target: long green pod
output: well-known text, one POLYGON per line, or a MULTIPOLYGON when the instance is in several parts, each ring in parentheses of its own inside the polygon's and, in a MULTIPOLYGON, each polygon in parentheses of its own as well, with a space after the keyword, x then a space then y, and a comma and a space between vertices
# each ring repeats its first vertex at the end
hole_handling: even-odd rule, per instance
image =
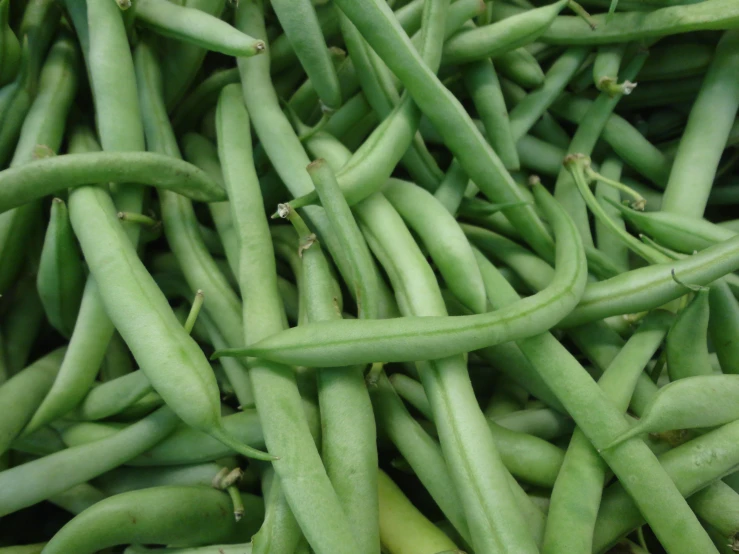
POLYGON ((735 374, 739 373, 739 354, 737 338, 739 334, 739 303, 733 294, 729 285, 723 280, 712 283, 709 294, 709 307, 710 311, 709 324, 709 337, 718 357, 721 369, 724 373, 735 374))
POLYGON ((418 234, 451 291, 459 298, 461 302, 475 313, 482 313, 486 311, 486 299, 483 281, 474 261, 474 254, 467 239, 459 225, 444 207, 434 198, 432 194, 409 182, 391 178, 382 192, 411 228, 418 234))
POLYGON ((739 377, 735 375, 686 376, 661 388, 646 407, 638 423, 626 433, 603 448, 611 448, 630 438, 647 433, 658 433, 672 430, 719 426, 739 419, 739 412, 735 400, 739 384, 739 377), (710 405, 710 411, 704 408, 710 405))
POLYGON ((107 496, 102 491, 88 483, 80 483, 63 492, 53 495, 47 499, 49 502, 63 509, 72 514, 77 515, 91 506, 104 499, 107 496))
POLYGON ((70 215, 72 223, 108 314, 154 388, 183 420, 194 427, 204 430, 243 454, 268 459, 273 457, 241 445, 226 434, 222 427, 218 387, 211 367, 197 344, 182 328, 172 311, 166 299, 141 262, 117 219, 115 209, 107 193, 96 187, 86 187, 79 191, 85 195, 85 202, 70 206, 70 215), (126 311, 122 312, 117 308, 121 298, 128 298, 126 311))
MULTIPOLYGON (((595 220, 595 234, 597 248, 602 251, 620 267, 624 269, 628 268, 628 247, 599 219, 595 220)), ((620 203, 621 196, 619 191, 599 180, 595 186, 595 195, 598 201, 606 211, 613 223, 624 230, 625 224, 618 211, 613 205, 606 201, 606 197, 620 203)), ((603 176, 616 181, 620 180, 622 164, 616 157, 607 157, 601 165, 600 171, 603 176)))
MULTIPOLYGON (((548 214, 559 237, 557 244, 557 270, 549 287, 540 293, 494 312, 467 316, 448 316, 408 317, 378 321, 362 320, 317 323, 284 331, 245 349, 235 349, 216 352, 215 357, 222 355, 256 355, 289 363, 317 366, 333 366, 380 361, 411 361, 439 358, 473 350, 546 331, 553 326, 578 303, 585 287, 586 271, 584 256, 579 238, 570 220, 554 208, 548 214)), ((543 189, 535 187, 536 194, 544 194, 543 189)))
POLYGON ((726 32, 718 43, 711 63, 692 108, 675 157, 662 202, 662 210, 690 217, 702 217, 731 128, 739 107, 739 85, 733 77, 739 70, 739 31, 732 30, 726 32))
POLYGON ((45 196, 69 188, 101 182, 141 183, 173 191, 202 202, 222 201, 227 198, 224 190, 201 170, 186 162, 151 152, 89 152, 91 153, 68 154, 39 160, 0 172, 0 211, 6 211, 45 196))
POLYGON ((164 36, 191 43, 202 48, 232 56, 251 56, 259 54, 264 51, 266 44, 262 41, 246 35, 220 19, 202 11, 163 0, 137 0, 135 17, 141 25, 147 27, 164 36))
POLYGON ((59 369, 65 351, 63 347, 39 359, 9 379, 0 386, 0 405, 4 414, 0 428, 0 453, 4 453, 11 445, 39 405, 50 388, 59 369))
MULTIPOLYGON (((168 554, 253 554, 255 546, 251 542, 240 544, 219 544, 207 546, 196 547, 168 548, 168 554)), ((160 553, 158 548, 150 548, 139 545, 132 545, 127 548, 123 554, 143 554, 160 553)), ((24 551, 17 554, 26 554, 24 551)), ((33 551, 27 554, 35 554, 33 551)), ((0 554, 6 554, 1 551, 0 554)), ((16 553, 6 553, 10 554, 16 553)))
MULTIPOLYGON (((378 467, 375 423, 369 396, 364 380, 363 367, 319 369, 317 374, 319 407, 321 412, 321 440, 322 458, 328 475, 350 523, 353 527, 359 551, 368 554, 376 552, 379 546, 378 514, 376 472, 378 467)), ((335 298, 335 288, 328 264, 314 236, 297 214, 293 212, 286 215, 298 232, 305 287, 307 321, 340 320, 341 316, 335 298)))
MULTIPOLYGON (((633 11, 596 15, 591 18, 592 26, 579 17, 571 16, 559 16, 538 40, 551 44, 574 45, 605 44, 656 38, 692 31, 732 29, 739 18, 739 7, 730 0, 709 0, 704 2, 687 5, 673 5, 647 12, 633 11)), ((519 14, 522 8, 498 5, 495 9, 500 16, 519 14)))
POLYGON ((252 553, 257 554, 276 552, 295 552, 298 545, 304 537, 290 509, 282 490, 280 480, 276 477, 274 469, 270 467, 262 468, 261 487, 265 505, 265 511, 264 520, 259 530, 251 539, 252 553))
MULTIPOLYGON (((718 479, 735 471, 736 465, 739 458, 739 422, 735 421, 687 442, 659 456, 659 462, 684 497, 688 498, 696 492, 718 479)), ((594 533, 593 552, 601 554, 605 552, 621 538, 644 523, 644 518, 629 494, 619 482, 609 486, 604 491, 594 533)))
POLYGON ((713 374, 708 351, 709 301, 709 289, 703 288, 695 293, 695 297, 688 304, 678 315, 666 339, 666 351, 668 371, 671 381, 693 376, 713 374))
POLYGON ((342 101, 338 78, 333 64, 313 6, 309 0, 277 0, 272 2, 272 6, 286 36, 313 85, 325 109, 332 111, 339 108, 342 101))
MULTIPOLYGON (((249 361, 249 373, 254 388, 257 410, 261 413, 265 439, 269 448, 281 457, 273 465, 291 509, 307 540, 318 553, 355 552, 357 547, 349 522, 321 461, 307 422, 300 409, 300 398, 292 368, 258 359, 249 361), (331 531, 327 531, 321 520, 326 517, 332 522, 331 531)), ((272 243, 251 153, 250 118, 237 85, 228 85, 221 93, 216 117, 219 153, 226 185, 230 192, 232 215, 239 231, 240 253, 239 283, 244 302, 243 307, 244 341, 248 344, 283 329, 286 325, 284 313, 276 283, 276 271, 272 243)), ((242 2, 239 8, 249 7, 250 2, 242 2)))
POLYGON ((49 322, 64 336, 69 337, 72 333, 81 301, 85 280, 84 270, 80 254, 69 219, 66 205, 60 198, 54 198, 52 202, 51 213, 41 254, 37 276, 37 288, 49 322))
POLYGON ((446 42, 444 46, 442 63, 446 65, 462 64, 485 59, 494 58, 517 48, 528 45, 542 35, 568 3, 568 0, 560 0, 546 6, 529 10, 497 22, 474 29, 462 31, 446 42))
POLYGON ((349 262, 352 268, 352 285, 356 291, 354 296, 357 302, 359 316, 368 319, 373 319, 377 317, 377 301, 378 287, 377 276, 373 269, 371 255, 368 247, 345 199, 342 194, 335 176, 329 165, 325 161, 320 159, 311 163, 307 168, 328 218, 342 247, 346 251, 349 262))
POLYGON ((5 515, 41 501, 57 493, 63 492, 73 486, 87 481, 131 459, 155 445, 175 429, 179 421, 176 415, 167 407, 163 407, 149 416, 111 436, 86 444, 66 449, 0 472, 0 514, 5 515))
POLYGON ((212 486, 214 479, 224 467, 233 468, 232 464, 211 463, 193 464, 170 467, 120 467, 106 473, 95 479, 95 485, 109 496, 120 494, 131 491, 160 486, 192 486, 196 485, 207 486, 212 486))
POLYGON ((618 209, 625 220, 633 225, 641 232, 646 234, 661 244, 676 251, 688 254, 702 250, 716 243, 728 240, 738 235, 735 231, 700 218, 688 217, 678 214, 661 211, 649 212, 641 212, 619 204, 612 204, 618 209))
MULTIPOLYGON (((588 554, 592 552, 593 531, 597 517, 607 467, 581 429, 577 429, 571 439, 559 474, 553 488, 542 550, 544 554, 563 552, 588 554)), ((665 312, 655 312, 646 319, 609 366, 599 380, 599 385, 620 410, 626 410, 640 374, 663 340, 672 317, 665 312)))
MULTIPOLYGON (((447 145, 465 169, 470 177, 492 200, 500 202, 515 202, 525 200, 524 196, 517 187, 498 157, 475 126, 460 103, 442 84, 431 69, 425 65, 385 2, 377 0, 355 3, 348 0, 338 0, 337 5, 356 26, 370 45, 399 78, 419 108, 432 122, 442 134, 447 145)), ((540 254, 551 255, 551 240, 546 230, 531 206, 526 205, 509 209, 507 216, 518 228, 520 232, 540 254)))
POLYGON ((739 494, 725 482, 718 480, 689 498, 689 503, 698 516, 720 532, 727 545, 736 548, 737 542, 737 533, 739 533, 739 494))
POLYGON ((52 554, 74 552, 81 554, 92 554, 107 547, 130 543, 149 544, 196 545, 227 541, 240 542, 248 539, 263 515, 263 506, 260 499, 251 495, 242 495, 248 505, 247 516, 238 522, 234 521, 231 499, 227 493, 205 486, 162 486, 119 494, 97 503, 70 521, 47 544, 41 554, 52 554), (209 525, 202 524, 205 519, 209 525))
POLYGON ((734 238, 708 248, 693 256, 680 260, 662 263, 636 269, 604 281, 588 285, 577 307, 560 322, 559 326, 568 327, 580 325, 612 316, 649 310, 660 306, 685 294, 685 286, 674 281, 673 272, 682 282, 699 285, 705 285, 739 268, 739 238, 734 238))

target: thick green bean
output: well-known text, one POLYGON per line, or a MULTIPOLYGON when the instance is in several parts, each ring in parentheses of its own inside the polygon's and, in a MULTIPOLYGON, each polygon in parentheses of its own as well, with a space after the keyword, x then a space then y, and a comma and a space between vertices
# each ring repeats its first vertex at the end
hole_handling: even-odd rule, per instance
POLYGON ((739 353, 736 338, 739 331, 739 305, 728 284, 723 280, 712 283, 709 294, 710 313, 709 324, 709 335, 717 355, 723 372, 733 374, 739 373, 739 353))
POLYGON ((679 313, 666 339, 666 350, 668 370, 671 382, 687 377, 713 374, 708 351, 709 299, 709 289, 703 288, 695 293, 695 297, 679 313))

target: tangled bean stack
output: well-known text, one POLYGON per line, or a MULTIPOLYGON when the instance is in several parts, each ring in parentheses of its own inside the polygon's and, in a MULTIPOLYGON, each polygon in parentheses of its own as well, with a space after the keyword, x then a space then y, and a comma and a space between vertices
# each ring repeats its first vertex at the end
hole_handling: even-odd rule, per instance
POLYGON ((186 553, 217 554, 536 554, 705 554, 739 552, 739 225, 732 208, 739 203, 739 1, 722 0, 471 0, 0 0, 0 554, 186 553))

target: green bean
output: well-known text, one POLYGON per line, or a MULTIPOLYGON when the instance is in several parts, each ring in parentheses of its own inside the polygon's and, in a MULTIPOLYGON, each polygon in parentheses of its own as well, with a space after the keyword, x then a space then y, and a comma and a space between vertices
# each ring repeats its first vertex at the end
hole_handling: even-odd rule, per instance
POLYGON ((154 153, 97 152, 93 153, 68 154, 39 160, 11 169, 0 172, 0 184, 3 192, 0 198, 0 211, 5 211, 66 188, 107 181, 126 182, 140 182, 179 193, 200 201, 217 201, 226 199, 225 192, 203 172, 190 164, 154 153))
POLYGON ((127 347, 119 334, 114 333, 105 355, 103 362, 100 369, 100 380, 105 382, 130 374, 133 370, 133 365, 131 357, 127 347))
POLYGON ((673 279, 673 271, 681 281, 699 285, 707 284, 739 268, 739 239, 734 238, 706 249, 699 253, 686 259, 662 263, 643 268, 636 269, 604 281, 588 285, 577 307, 561 321, 560 326, 567 327, 579 325, 611 316, 648 310, 660 306, 685 294, 685 288, 673 279))
POLYGON ((354 296, 357 300, 358 310, 358 315, 363 318, 372 319, 377 317, 377 278, 372 266, 371 254, 352 214, 342 195, 335 177, 329 165, 319 159, 309 165, 307 169, 315 186, 332 227, 342 247, 347 253, 348 258, 353 270, 351 284, 356 290, 354 296))
POLYGON ((71 335, 80 305, 84 284, 84 271, 69 220, 66 205, 61 199, 55 198, 52 202, 51 214, 41 255, 37 277, 37 286, 41 300, 50 323, 66 337, 71 335))
POLYGON ((451 539, 435 526, 418 511, 405 496, 401 490, 383 471, 379 469, 380 525, 380 535, 383 547, 391 554, 398 554, 408 552, 430 552, 457 551, 457 547, 451 539))
MULTIPOLYGON (((735 25, 739 12, 736 5, 729 0, 709 0, 698 4, 669 6, 649 12, 630 12, 591 16, 594 28, 578 17, 564 16, 558 17, 540 38, 541 41, 552 44, 578 45, 611 43, 655 38, 692 31, 729 29, 735 25)), ((496 6, 500 11, 512 14, 519 13, 520 9, 516 8, 512 9, 496 6)))
POLYGON ((709 320, 709 289, 703 288, 695 293, 695 297, 679 313, 666 339, 666 350, 668 369, 671 381, 675 381, 686 377, 702 375, 712 375, 713 371, 709 359, 707 339, 709 320))
POLYGON ((172 127, 178 132, 190 130, 199 122, 206 110, 212 107, 216 102, 221 89, 228 84, 239 82, 239 74, 237 68, 217 70, 197 85, 177 106, 172 115, 172 127))
POLYGON ((739 418, 737 411, 731 400, 732 396, 735 392, 737 379, 735 375, 704 375, 684 377, 661 388, 647 406, 638 424, 634 426, 626 433, 604 448, 610 448, 629 438, 646 433, 658 433, 678 429, 688 429, 704 427, 713 427, 729 423, 739 418), (705 410, 705 406, 710 406, 712 410, 705 410))
POLYGON ((727 540, 729 545, 735 548, 737 540, 736 534, 739 530, 739 494, 728 485, 719 480, 693 495, 689 500, 690 505, 699 517, 721 532, 725 545, 727 540))
POLYGON ((711 46, 697 42, 688 42, 686 43, 674 43, 663 46, 659 44, 650 51, 650 56, 638 76, 640 82, 659 79, 689 77, 703 73, 708 68, 714 53, 711 46))
MULTIPOLYGON (((687 442, 661 455, 658 460, 677 486, 683 496, 687 497, 719 478, 734 471, 739 455, 736 441, 739 430, 739 422, 733 422, 687 442)), ((643 517, 629 495, 623 488, 621 482, 607 487, 604 491, 594 533, 593 552, 603 553, 621 537, 645 522, 643 517)))
MULTIPOLYGON (((291 368, 261 360, 250 360, 249 371, 255 394, 257 409, 261 415, 265 438, 269 448, 280 454, 280 460, 274 466, 291 509, 309 542, 317 552, 351 552, 356 550, 348 519, 342 510, 339 499, 322 464, 308 426, 299 409, 300 399, 291 368), (326 516, 331 523, 329 531, 323 520, 326 516)), ((222 91, 218 106, 217 123, 219 153, 230 198, 232 215, 239 231, 240 255, 239 284, 244 298, 243 317, 245 342, 249 344, 284 328, 285 320, 276 283, 275 262, 250 148, 250 116, 237 86, 229 85, 222 91)), ((237 15, 258 7, 248 2, 241 2, 237 15)))
POLYGON ((739 32, 730 31, 724 34, 717 47, 715 54, 692 109, 666 186, 662 209, 668 212, 695 217, 702 216, 715 177, 721 154, 739 106, 739 87, 735 86, 732 77, 739 67, 739 58, 736 54, 739 32))
POLYGON ((376 116, 368 103, 364 93, 360 92, 349 99, 334 113, 326 124, 323 130, 339 139, 343 138, 356 125, 366 117, 372 115, 375 125, 377 121, 376 116))
POLYGON ((548 71, 543 86, 529 94, 511 110, 509 114, 512 133, 516 141, 526 134, 543 113, 562 92, 577 70, 581 65, 589 52, 588 48, 576 47, 567 50, 558 58, 548 71))
POLYGON ((725 281, 717 281, 711 285, 709 295, 710 312, 709 325, 709 335, 713 346, 718 357, 721 369, 725 373, 735 374, 739 372, 739 360, 736 341, 739 323, 737 316, 739 312, 739 304, 725 281))
POLYGON ((407 223, 420 237, 440 271, 450 289, 464 304, 476 313, 486 312, 486 301, 482 278, 474 263, 474 254, 464 234, 454 219, 432 195, 411 183, 391 178, 383 193, 407 223))
POLYGON ((119 465, 152 447, 173 431, 179 420, 169 409, 165 407, 129 427, 109 437, 87 444, 67 449, 0 472, 0 481, 2 488, 0 495, 0 512, 4 515, 34 504, 97 476, 119 465))
MULTIPOLYGON (((596 219, 595 224, 596 241, 598 249, 602 251, 622 269, 628 268, 628 248, 600 219, 596 219)), ((620 203, 621 196, 619 191, 603 182, 598 180, 595 187, 595 196, 613 223, 624 230, 625 226, 618 210, 604 199, 608 198, 620 203)), ((616 157, 608 157, 603 163, 600 169, 601 174, 612 180, 619 181, 623 164, 616 157)))
MULTIPOLYGON (((701 75, 696 77, 677 78, 641 83, 622 101, 621 108, 625 111, 633 111, 648 108, 663 108, 682 103, 690 104, 697 98, 703 79, 701 75), (665 94, 664 90, 670 90, 669 94, 665 94)), ((665 155, 670 153, 666 148, 665 155)))
MULTIPOLYGON (((496 72, 496 67, 490 60, 480 60, 463 66, 463 79, 485 129, 487 139, 491 146, 499 155, 502 162, 507 170, 519 169, 519 159, 509 122, 505 105, 496 72)), ((456 159, 453 163, 457 164, 456 159)), ((465 185, 467 180, 465 176, 465 185)))
POLYGON ((435 192, 434 195, 439 202, 446 208, 449 213, 455 215, 463 199, 469 183, 469 179, 459 163, 453 159, 444 178, 435 192))
MULTIPOLYGON (((516 339, 551 327, 578 302, 585 283, 586 274, 584 256, 577 236, 569 219, 554 208, 548 213, 561 238, 557 248, 558 270, 550 286, 544 291, 509 307, 492 313, 467 316, 404 318, 381 321, 343 321, 339 327, 332 322, 322 322, 284 331, 246 349, 233 349, 217 352, 216 357, 220 355, 256 355, 289 363, 323 366, 332 366, 378 361, 407 361, 438 358, 516 339)), ((542 198, 545 192, 539 187, 534 187, 537 197, 542 198)))
POLYGON ((562 0, 540 8, 527 11, 499 22, 458 33, 445 43, 443 64, 459 64, 496 57, 507 52, 526 45, 532 42, 546 30, 568 3, 566 0, 562 0))
POLYGON ((95 485, 109 496, 116 495, 135 490, 160 486, 193 486, 197 485, 210 486, 223 467, 230 469, 234 466, 215 463, 204 463, 181 466, 167 467, 148 467, 142 468, 120 467, 104 474, 95 480, 95 485))
POLYGON ((18 39, 9 24, 9 15, 10 0, 0 3, 0 68, 0 86, 6 85, 14 79, 19 68, 20 63, 21 47, 18 39))
POLYGON ((337 109, 341 105, 342 99, 337 75, 332 62, 314 9, 309 0, 300 0, 296 3, 283 0, 271 3, 283 29, 301 64, 305 69, 325 109, 332 111, 337 109))
POLYGON ((593 65, 593 80, 596 88, 604 92, 615 92, 623 90, 623 84, 619 85, 618 80, 621 65, 627 49, 627 43, 620 43, 622 44, 606 45, 599 47, 593 65))
MULTIPOLYGON (((242 544, 224 544, 199 547, 169 548, 168 554, 251 554, 254 552, 252 543, 246 543, 242 544)), ((123 554, 144 554, 155 553, 162 549, 148 548, 137 545, 132 545, 125 550, 123 554)))
POLYGON ((264 520, 259 530, 252 538, 251 542, 254 553, 265 552, 295 552, 298 545, 303 539, 303 535, 287 503, 279 480, 276 476, 273 468, 268 467, 263 469, 261 478, 263 496, 265 500, 265 513, 264 520))
POLYGON ((263 42, 242 33, 218 18, 196 9, 178 5, 162 0, 137 0, 136 18, 143 26, 147 27, 164 36, 191 43, 199 47, 233 56, 252 56, 260 53, 266 48, 263 42))
POLYGON ((0 554, 41 554, 43 548, 46 544, 45 542, 28 545, 16 546, 0 547, 0 554))
MULTIPOLYGON (((553 489, 542 551, 546 553, 560 551, 591 553, 593 534, 605 476, 606 465, 579 428, 573 435, 562 466, 553 489)), ((664 312, 655 312, 646 319, 605 371, 598 384, 621 411, 626 409, 640 374, 664 338, 671 318, 664 312)))
POLYGON ((11 445, 12 441, 16 438, 43 399, 50 388, 61 363, 65 351, 62 347, 39 359, 9 379, 0 386, 0 404, 5 414, 0 432, 0 453, 4 453, 11 445))
POLYGON ((74 551, 83 554, 91 554, 103 548, 120 544, 140 543, 147 544, 197 545, 230 540, 237 542, 247 540, 254 531, 263 511, 261 500, 250 495, 246 496, 249 507, 246 517, 237 523, 232 516, 231 500, 227 494, 209 487, 199 486, 162 486, 120 494, 101 501, 79 515, 63 527, 44 548, 44 554, 51 554, 74 551), (207 526, 200 525, 205 518, 208 522, 207 526))
POLYGON ((519 48, 495 58, 495 64, 497 69, 501 76, 526 89, 533 89, 538 87, 544 83, 545 79, 545 75, 536 59, 523 48, 519 48))

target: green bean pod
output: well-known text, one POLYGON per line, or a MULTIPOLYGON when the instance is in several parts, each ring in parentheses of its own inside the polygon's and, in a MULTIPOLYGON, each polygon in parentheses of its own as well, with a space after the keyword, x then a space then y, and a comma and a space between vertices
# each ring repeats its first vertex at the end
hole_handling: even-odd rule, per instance
POLYGON ((113 435, 91 443, 63 450, 0 472, 0 514, 5 515, 34 504, 112 469, 152 447, 174 430, 179 420, 172 411, 164 407, 129 427, 113 435))
POLYGON ((230 498, 226 493, 204 486, 162 486, 120 494, 101 501, 80 514, 62 528, 43 549, 42 554, 76 552, 83 554, 90 554, 111 546, 134 543, 147 544, 195 545, 226 541, 241 542, 248 539, 255 530, 263 514, 263 505, 260 499, 251 495, 241 495, 247 500, 248 508, 243 519, 235 523, 230 498))
POLYGON ((444 46, 442 63, 451 65, 466 63, 496 57, 507 52, 529 44, 543 34, 567 4, 567 0, 560 0, 549 5, 540 8, 528 10, 522 13, 492 24, 483 26, 476 29, 463 31, 448 40, 444 46))
POLYGON ((76 419, 91 421, 108 418, 117 414, 129 407, 154 390, 142 370, 138 370, 101 384, 91 389, 80 404, 72 413, 76 419))
POLYGON ((41 358, 12 377, 0 386, 0 402, 4 415, 0 432, 0 453, 4 453, 11 445, 39 405, 50 388, 58 370, 65 351, 63 347, 41 358))
POLYGON ((0 86, 3 86, 12 81, 15 77, 18 71, 20 62, 21 48, 19 41, 9 24, 9 16, 10 0, 4 0, 0 5, 0 86))
POLYGON ((13 291, 13 297, 4 310, 2 323, 0 323, 4 342, 4 354, 7 373, 11 375, 16 373, 25 367, 44 320, 44 310, 37 293, 36 286, 32 279, 19 282, 13 291))
POLYGON ((739 238, 732 239, 708 248, 693 256, 680 260, 656 264, 643 268, 636 269, 601 282, 590 284, 586 289, 577 307, 560 322, 560 327, 569 327, 584 324, 611 316, 644 311, 658 307, 685 294, 685 287, 673 280, 673 272, 683 282, 700 285, 705 285, 739 268, 739 238))
POLYGON ((342 101, 338 78, 327 47, 313 6, 309 0, 290 1, 286 0, 272 1, 272 6, 290 43, 313 85, 325 109, 332 111, 339 108, 342 101))
POLYGON ((735 374, 739 373, 739 357, 738 344, 736 339, 739 334, 739 303, 733 294, 729 285, 724 281, 717 281, 711 285, 709 296, 710 315, 709 320, 709 337, 718 357, 723 373, 735 374))
MULTIPOLYGON (((168 554, 253 554, 254 551, 252 542, 241 544, 222 544, 198 547, 170 548, 168 554)), ((158 553, 159 549, 146 547, 138 545, 132 545, 125 550, 123 554, 145 554, 158 553)), ((17 554, 25 554, 22 551, 17 554)))
POLYGON ((37 288, 49 322, 64 336, 69 337, 72 333, 81 301, 85 277, 80 255, 69 220, 66 204, 60 198, 54 198, 41 256, 37 278, 37 288))
POLYGON ((265 45, 262 41, 246 35, 220 19, 209 14, 196 9, 178 5, 164 0, 137 0, 135 16, 139 23, 164 36, 191 43, 202 48, 232 56, 248 57, 259 54, 264 51, 265 45))
POLYGON ((646 433, 657 433, 679 429, 688 429, 719 426, 739 419, 739 412, 734 401, 739 385, 739 378, 735 375, 686 376, 661 388, 646 407, 639 422, 623 435, 604 448, 611 448, 632 437, 646 433), (711 410, 706 410, 705 406, 710 406, 711 410))
POLYGON ((739 530, 739 494, 721 480, 717 480, 709 486, 693 495, 689 500, 690 505, 699 517, 721 533, 724 543, 735 548, 737 541, 737 534, 739 530))
POLYGON ((525 48, 518 48, 495 58, 495 64, 497 69, 501 76, 526 89, 535 89, 544 83, 545 79, 545 74, 534 56, 529 53, 525 48))
MULTIPOLYGON (((557 271, 549 287, 543 291, 518 303, 494 312, 469 316, 441 317, 437 316, 390 319, 381 321, 359 320, 336 322, 321 322, 287 330, 267 338, 245 349, 232 349, 216 352, 215 357, 222 355, 255 355, 288 363, 330 367, 379 361, 410 361, 439 358, 513 340, 547 330, 556 323, 577 304, 584 288, 586 273, 584 257, 579 238, 570 220, 553 207, 549 214, 559 236, 557 248, 557 271)), ((537 196, 545 193, 541 187, 534 187, 537 196)))
POLYGON ((169 467, 119 467, 98 477, 95 481, 95 485, 107 495, 112 496, 140 489, 162 486, 212 486, 220 471, 224 468, 232 469, 234 464, 224 463, 203 463, 169 467))
POLYGON ((105 493, 88 483, 81 483, 63 492, 50 496, 47 501, 63 509, 72 514, 77 515, 91 506, 102 500, 106 497, 105 493))
POLYGON ((709 289, 703 288, 698 291, 690 302, 678 315, 666 338, 666 349, 668 369, 671 381, 675 381, 687 377, 702 375, 711 376, 713 372, 709 358, 707 339, 709 320, 709 289))

